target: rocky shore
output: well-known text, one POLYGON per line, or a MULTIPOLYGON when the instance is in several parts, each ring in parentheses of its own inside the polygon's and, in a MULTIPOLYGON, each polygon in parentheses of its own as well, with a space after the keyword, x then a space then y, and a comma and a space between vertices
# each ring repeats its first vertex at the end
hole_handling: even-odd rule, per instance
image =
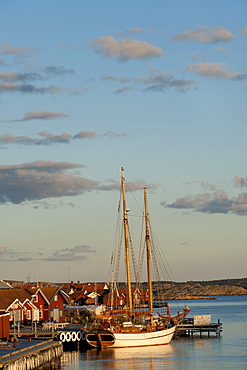
POLYGON ((214 281, 215 282, 196 282, 174 283, 164 283, 162 287, 162 294, 165 299, 169 300, 204 299, 213 299, 217 296, 230 296, 247 295, 247 289, 244 282, 244 286, 228 284, 224 284, 220 281, 218 284, 214 281))
POLYGON ((165 298, 170 300, 183 299, 181 300, 188 299, 212 299, 216 296, 224 296, 243 295, 247 295, 247 289, 241 287, 235 286, 229 286, 211 285, 203 286, 199 283, 193 284, 192 283, 188 284, 179 284, 179 285, 175 284, 171 286, 166 286, 162 293, 165 298))
MULTIPOLYGON (((207 281, 198 281, 176 282, 161 282, 161 291, 159 291, 162 295, 164 299, 169 300, 177 300, 200 299, 213 299, 217 296, 230 296, 247 295, 247 278, 243 278, 239 279, 230 279, 207 281)), ((57 286, 61 286, 63 284, 57 284, 49 282, 40 282, 39 285, 45 287, 57 286)), ((22 286, 26 283, 23 282, 10 280, 8 282, 14 287, 22 286)), ((147 289, 147 283, 143 282, 142 285, 142 289, 147 289)), ((154 298, 157 293, 156 285, 154 283, 154 298)), ((120 283, 121 287, 125 287, 125 283, 120 283)), ((105 284, 105 282, 101 282, 100 284, 105 284)))

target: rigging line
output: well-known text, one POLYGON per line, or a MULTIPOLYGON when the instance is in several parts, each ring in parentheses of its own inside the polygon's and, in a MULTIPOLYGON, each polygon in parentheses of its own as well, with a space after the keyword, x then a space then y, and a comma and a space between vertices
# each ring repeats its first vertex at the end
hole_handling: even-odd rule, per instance
POLYGON ((152 234, 153 240, 155 240, 157 247, 157 249, 160 255, 162 260, 165 261, 164 265, 167 272, 168 277, 170 277, 171 276, 174 281, 175 279, 175 278, 172 271, 166 258, 164 253, 156 236, 150 224, 150 229, 152 234))
POLYGON ((140 242, 139 248, 138 265, 138 276, 137 283, 140 288, 141 284, 141 281, 142 273, 144 258, 145 249, 144 234, 143 232, 144 228, 144 222, 145 220, 143 216, 142 221, 141 231, 140 242))
MULTIPOLYGON (((143 212, 142 208, 134 195, 133 192, 130 187, 128 183, 126 182, 125 181, 126 188, 131 195, 135 201, 135 202, 141 211, 143 212)), ((139 189, 141 188, 137 188, 133 183, 132 186, 133 187, 138 191, 142 192, 143 190, 143 188, 139 189)))
MULTIPOLYGON (((155 270, 157 280, 161 280, 158 266, 161 266, 163 261, 162 257, 160 253, 159 248, 156 248, 154 243, 153 232, 150 224, 149 222, 150 234, 150 243, 152 247, 151 251, 154 259, 154 266, 156 266, 156 272, 155 270), (158 258, 159 257, 161 258, 158 258)), ((165 264, 164 263, 165 270, 167 275, 169 276, 169 274, 166 268, 165 264)), ((161 271, 162 273, 162 270, 161 271)))
POLYGON ((118 241, 119 239, 120 219, 120 215, 118 215, 116 223, 114 238, 113 247, 111 258, 110 269, 108 276, 108 283, 110 279, 110 276, 114 276, 112 274, 114 269, 117 252, 118 241))
POLYGON ((163 259, 161 255, 159 250, 157 249, 152 253, 155 253, 157 257, 156 258, 160 267, 161 272, 163 272, 165 280, 166 279, 168 278, 170 280, 171 280, 169 275, 169 271, 167 269, 166 264, 165 264, 163 259))
POLYGON ((119 205, 121 202, 121 192, 120 194, 120 198, 118 202, 118 217, 116 219, 115 231, 114 235, 113 244, 113 248, 112 252, 110 265, 110 269, 108 277, 108 282, 109 280, 109 275, 112 274, 112 270, 114 265, 116 253, 117 244, 119 231, 120 225, 119 227, 120 222, 119 205))
POLYGON ((118 280, 120 264, 121 252, 122 248, 123 232, 123 224, 122 226, 119 230, 119 239, 117 252, 115 264, 114 282, 117 282, 118 280))
MULTIPOLYGON (((151 228, 150 226, 151 233, 154 235, 154 239, 156 239, 157 244, 158 248, 155 248, 155 250, 160 258, 157 259, 162 270, 162 268, 163 268, 170 282, 175 281, 177 281, 176 280, 168 263, 163 251, 162 250, 158 241, 151 228), (165 263, 164 261, 165 259, 165 263)), ((179 300, 185 305, 186 305, 184 300, 179 300)), ((163 288, 161 283, 161 290, 163 293, 163 288)))
POLYGON ((130 225, 128 225, 129 229, 129 242, 131 251, 132 259, 133 268, 136 281, 137 281, 138 272, 136 260, 135 256, 135 252, 133 246, 130 230, 130 225))

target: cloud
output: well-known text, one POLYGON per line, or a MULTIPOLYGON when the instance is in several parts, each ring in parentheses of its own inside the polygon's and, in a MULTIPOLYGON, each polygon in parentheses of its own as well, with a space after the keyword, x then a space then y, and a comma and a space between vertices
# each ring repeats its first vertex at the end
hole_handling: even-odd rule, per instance
POLYGON ((56 251, 52 256, 43 259, 46 261, 64 261, 77 262, 85 260, 90 258, 86 255, 92 253, 96 253, 96 250, 93 250, 90 246, 86 245, 81 245, 73 248, 67 248, 56 251))
POLYGON ((143 77, 129 78, 123 77, 117 78, 113 76, 107 76, 103 75, 101 78, 102 81, 107 82, 131 83, 135 84, 135 88, 130 85, 121 87, 113 92, 116 94, 121 94, 131 90, 136 90, 138 85, 140 86, 147 85, 142 91, 147 92, 162 92, 170 88, 174 88, 179 91, 183 92, 189 89, 197 87, 194 80, 182 79, 176 79, 173 73, 164 73, 157 71, 151 71, 150 73, 151 75, 147 77, 143 77))
POLYGON ((126 188, 126 192, 133 192, 138 190, 142 190, 145 188, 150 190, 151 191, 157 190, 158 186, 159 185, 153 184, 148 184, 145 180, 141 179, 136 179, 129 182, 130 181, 125 182, 126 188))
POLYGON ((234 36, 231 32, 225 29, 221 26, 214 25, 210 27, 197 26, 195 30, 187 30, 180 34, 172 38, 172 41, 195 41, 201 43, 208 43, 213 44, 221 42, 228 42, 233 40, 234 36))
POLYGON ((133 90, 133 88, 128 86, 123 86, 125 87, 122 87, 114 91, 114 94, 119 95, 117 94, 122 94, 127 91, 133 90))
POLYGON ((9 43, 5 43, 1 45, 0 46, 0 55, 13 55, 22 57, 26 56, 29 51, 34 50, 31 48, 20 48, 16 46, 10 46, 10 44, 9 43))
MULTIPOLYGON (((86 166, 67 162, 41 161, 42 160, 31 163, 26 163, 15 165, 0 165, 0 204, 10 203, 17 204, 27 204, 26 202, 34 202, 47 200, 49 198, 71 197, 84 194, 84 193, 94 191, 106 191, 119 190, 120 184, 114 180, 110 179, 104 183, 86 178, 81 176, 79 170, 86 166)), ((128 191, 134 191, 142 189, 146 187, 153 190, 157 188, 156 185, 148 184, 143 180, 136 180, 127 183, 128 191)))
POLYGON ((8 93, 6 92, 13 93, 21 93, 36 94, 34 93, 43 94, 57 94, 61 93, 66 92, 76 95, 82 94, 82 91, 72 89, 68 88, 61 88, 57 86, 51 85, 47 87, 36 86, 32 84, 20 84, 13 82, 4 82, 0 83, 0 93, 8 93))
POLYGON ((1 72, 0 75, 0 80, 7 82, 8 81, 13 81, 17 82, 20 81, 22 82, 35 81, 47 79, 49 77, 54 77, 67 75, 71 75, 75 73, 75 71, 71 69, 66 69, 66 68, 62 66, 56 67, 58 66, 49 66, 51 67, 46 67, 42 69, 37 72, 26 72, 22 73, 6 72, 1 72))
MULTIPOLYGON (((45 200, 43 201, 32 201, 32 205, 34 209, 55 209, 63 207, 70 207, 74 208, 75 206, 76 205, 72 202, 63 202, 61 199, 59 202, 55 202, 53 201, 52 203, 45 200)), ((29 202, 22 202, 21 204, 22 206, 29 205, 29 202)))
POLYGON ((43 72, 48 75, 55 76, 59 76, 70 75, 75 74, 75 71, 72 69, 66 69, 65 67, 61 66, 51 66, 43 68, 43 72))
POLYGON ((119 80, 115 77, 110 75, 107 75, 105 74, 101 76, 101 80, 104 81, 117 81, 119 80))
POLYGON ((65 132, 59 135, 54 135, 46 131, 43 131, 38 134, 44 138, 43 142, 42 139, 40 143, 40 144, 49 145, 55 143, 68 143, 70 140, 72 136, 69 134, 68 134, 65 132))
MULTIPOLYGON (((5 134, 7 135, 0 136, 0 145, 16 144, 25 145, 34 145, 35 141, 34 139, 28 137, 22 136, 15 136, 11 134, 5 134)), ((37 143, 37 138, 36 141, 37 143)))
POLYGON ((4 247, 0 246, 0 256, 7 253, 7 247, 4 247))
POLYGON ((131 28, 125 31, 120 31, 116 33, 120 34, 128 34, 130 35, 143 33, 144 31, 144 29, 140 27, 135 27, 131 28))
POLYGON ((33 258, 29 252, 21 252, 15 251, 6 247, 0 247, 0 261, 9 262, 14 262, 18 261, 23 262, 33 260, 33 258))
POLYGON ((216 47, 214 50, 220 53, 226 53, 226 49, 222 47, 216 47))
POLYGON ((116 40, 113 36, 102 36, 89 43, 94 48, 95 52, 99 53, 108 58, 112 58, 116 57, 123 61, 131 59, 142 59, 144 60, 155 57, 160 57, 164 52, 158 47, 156 47, 144 41, 140 41, 129 39, 116 40))
POLYGON ((135 33, 140 33, 144 32, 144 29, 140 27, 134 27, 132 28, 127 30, 126 33, 132 34, 135 33))
POLYGON ((239 176, 235 176, 234 183, 235 181, 235 186, 239 188, 246 187, 247 187, 247 178, 245 178, 245 179, 239 176))
POLYGON ((86 166, 65 162, 41 161, 37 161, 32 163, 25 163, 17 165, 0 165, 0 204, 2 204, 10 202, 14 204, 20 204, 27 201, 35 201, 50 198, 60 198, 64 196, 76 196, 87 192, 104 190, 105 191, 117 189, 120 188, 115 183, 105 184, 82 177, 78 173, 76 174, 69 172, 72 170, 77 170, 86 166))
POLYGON ((40 74, 32 72, 21 73, 7 72, 4 72, 0 73, 0 80, 7 81, 30 81, 41 80, 42 78, 42 76, 40 74))
POLYGON ((31 111, 27 113, 26 113, 23 118, 22 121, 35 120, 33 119, 50 120, 54 120, 58 118, 64 117, 68 117, 68 115, 64 113, 53 112, 47 111, 31 111))
POLYGON ((135 82, 140 84, 149 85, 143 90, 149 92, 149 91, 156 92, 161 92, 169 88, 174 88, 181 92, 185 91, 193 87, 195 87, 195 81, 191 80, 181 79, 175 79, 172 73, 161 73, 157 72, 152 75, 152 76, 141 78, 134 78, 135 82))
POLYGON ((80 131, 80 132, 72 137, 73 141, 75 139, 92 138, 94 137, 97 136, 95 132, 87 131, 80 131))
MULTIPOLYGON (((166 202, 161 202, 161 205, 167 208, 180 209, 191 210, 197 212, 212 214, 228 214, 243 215, 247 215, 247 193, 241 193, 234 197, 231 197, 223 190, 216 189, 216 187, 212 185, 201 183, 201 186, 209 189, 211 192, 204 193, 195 195, 187 195, 183 197, 179 198, 174 202, 168 205, 166 202)), ((240 187, 247 186, 247 179, 244 179, 236 175, 235 180, 235 186, 240 187)))
POLYGON ((245 27, 241 29, 241 34, 242 36, 246 36, 247 34, 247 27, 245 27))
MULTIPOLYGON (((27 145, 41 146, 39 145, 47 146, 57 144, 69 144, 74 140, 87 139, 97 137, 105 137, 105 136, 113 138, 114 137, 125 137, 129 136, 125 133, 120 134, 110 131, 108 131, 101 135, 97 135, 95 132, 87 131, 81 131, 74 135, 69 134, 65 132, 59 135, 55 135, 47 131, 43 131, 38 133, 41 138, 37 139, 25 136, 15 136, 11 134, 6 134, 0 137, 0 145, 6 145, 13 144, 24 145, 29 146, 27 145)), ((9 121, 12 122, 14 121, 9 121)))
POLYGON ((107 136, 112 138, 117 137, 123 137, 130 136, 126 133, 124 133, 118 134, 116 133, 111 131, 109 131, 105 132, 102 136, 107 136))
POLYGON ((236 80, 242 80, 247 78, 247 74, 243 74, 241 75, 228 69, 222 67, 226 64, 221 62, 220 62, 218 63, 207 63, 189 64, 185 69, 185 71, 190 71, 198 73, 203 76, 215 79, 236 80))
POLYGON ((15 251, 6 247, 0 247, 0 261, 9 262, 16 262, 37 261, 58 262, 62 261, 75 262, 80 262, 84 260, 89 259, 90 254, 95 254, 96 250, 92 249, 92 247, 88 245, 80 245, 72 248, 65 248, 57 251, 50 255, 45 255, 42 253, 32 253, 23 251, 19 252, 20 251, 15 251))
POLYGON ((31 112, 27 112, 22 119, 8 120, 4 120, 0 121, 1 123, 16 122, 21 122, 33 120, 54 120, 63 117, 68 117, 68 115, 64 113, 53 112, 49 111, 29 111, 31 112))

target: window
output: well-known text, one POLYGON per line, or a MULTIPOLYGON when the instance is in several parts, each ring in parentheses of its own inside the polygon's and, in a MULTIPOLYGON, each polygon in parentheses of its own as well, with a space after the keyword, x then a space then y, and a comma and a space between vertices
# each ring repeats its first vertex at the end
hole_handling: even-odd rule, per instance
POLYGON ((58 296, 56 294, 54 297, 54 301, 58 302, 56 301, 58 301, 58 296))
POLYGON ((41 318, 43 318, 43 313, 41 309, 39 311, 39 318, 43 319, 41 318))
POLYGON ((31 318, 31 310, 27 310, 27 316, 26 316, 29 321, 31 318))

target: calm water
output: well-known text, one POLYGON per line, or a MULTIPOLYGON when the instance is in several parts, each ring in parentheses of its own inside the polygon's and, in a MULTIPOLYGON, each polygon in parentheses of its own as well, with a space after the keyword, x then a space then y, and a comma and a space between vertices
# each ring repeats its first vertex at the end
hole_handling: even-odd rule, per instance
MULTIPOLYGON (((188 370, 193 369, 247 369, 247 296, 242 296, 238 297, 217 297, 217 300, 206 300, 186 301, 186 303, 192 310, 189 317, 196 315, 212 315, 212 322, 217 322, 219 318, 223 325, 223 331, 219 337, 212 333, 209 339, 207 335, 201 338, 195 334, 193 339, 185 338, 172 341, 171 345, 154 347, 121 349, 107 349, 99 351, 93 349, 85 352, 65 352, 62 358, 61 365, 62 370, 75 370, 80 369, 91 370, 112 369, 125 370, 141 369, 139 370, 173 369, 173 370, 180 369, 188 370)), ((172 314, 176 314, 178 306, 177 302, 171 301, 170 304, 172 314)), ((181 304, 181 309, 184 305, 185 304, 181 304)))

